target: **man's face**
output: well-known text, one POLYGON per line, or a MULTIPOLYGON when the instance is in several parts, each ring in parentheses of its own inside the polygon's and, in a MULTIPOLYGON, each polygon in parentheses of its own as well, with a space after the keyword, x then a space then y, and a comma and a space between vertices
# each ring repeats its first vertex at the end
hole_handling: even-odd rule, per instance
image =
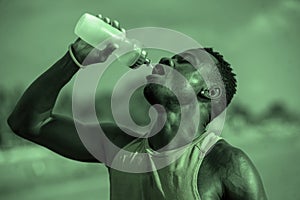
POLYGON ((177 54, 170 58, 162 58, 158 64, 152 69, 152 74, 146 77, 148 82, 144 89, 144 95, 150 104, 160 104, 169 108, 180 105, 178 101, 175 94, 180 95, 184 101, 180 102, 184 104, 189 104, 195 97, 202 87, 204 87, 205 83, 199 72, 200 72, 198 67, 200 62, 199 60, 200 50, 190 50, 177 54))

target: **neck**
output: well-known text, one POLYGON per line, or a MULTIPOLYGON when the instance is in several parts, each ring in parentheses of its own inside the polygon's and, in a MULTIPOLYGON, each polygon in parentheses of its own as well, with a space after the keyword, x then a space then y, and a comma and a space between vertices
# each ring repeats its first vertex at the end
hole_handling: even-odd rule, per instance
POLYGON ((182 146, 189 144, 191 141, 205 132, 205 127, 200 122, 199 124, 199 119, 195 119, 194 112, 189 112, 189 117, 185 120, 181 120, 181 114, 180 110, 178 111, 174 111, 168 110, 164 112, 158 111, 158 116, 156 122, 153 126, 151 132, 153 136, 149 137, 148 141, 150 146, 155 150, 160 150, 158 149, 164 148, 161 150, 166 150, 175 149, 182 146), (168 144, 172 141, 172 144, 168 144))

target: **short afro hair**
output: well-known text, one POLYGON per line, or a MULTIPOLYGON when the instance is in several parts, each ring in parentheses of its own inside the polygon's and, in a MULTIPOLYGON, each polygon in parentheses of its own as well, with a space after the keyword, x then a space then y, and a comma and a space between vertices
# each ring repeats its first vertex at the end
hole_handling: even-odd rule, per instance
POLYGON ((217 60, 216 66, 222 78, 226 92, 226 106, 228 106, 232 100, 233 97, 237 90, 237 84, 236 75, 228 62, 224 60, 223 55, 222 55, 218 52, 214 51, 213 48, 203 48, 203 49, 217 60))

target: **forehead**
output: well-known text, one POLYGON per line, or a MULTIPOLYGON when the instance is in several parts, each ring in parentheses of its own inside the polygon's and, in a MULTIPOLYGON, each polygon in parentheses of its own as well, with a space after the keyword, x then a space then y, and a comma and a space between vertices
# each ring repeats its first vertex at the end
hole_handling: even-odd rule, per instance
POLYGON ((191 63, 195 68, 199 69, 204 66, 210 66, 214 65, 219 62, 210 54, 204 49, 199 48, 197 49, 190 49, 182 52, 175 55, 179 56, 191 63))
POLYGON ((192 65, 194 70, 200 75, 201 79, 202 80, 208 85, 219 82, 222 80, 221 74, 220 74, 217 66, 218 60, 204 49, 190 49, 185 51, 175 55, 175 56, 179 56, 186 60, 192 65))

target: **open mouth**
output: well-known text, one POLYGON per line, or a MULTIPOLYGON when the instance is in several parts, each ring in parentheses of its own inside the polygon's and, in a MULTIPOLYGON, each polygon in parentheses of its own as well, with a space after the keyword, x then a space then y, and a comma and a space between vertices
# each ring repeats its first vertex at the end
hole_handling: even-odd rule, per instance
POLYGON ((146 76, 147 81, 152 82, 154 82, 160 78, 161 77, 157 74, 153 74, 146 76))
POLYGON ((164 75, 165 73, 164 69, 162 64, 157 64, 157 66, 156 64, 152 70, 152 74, 164 75))

